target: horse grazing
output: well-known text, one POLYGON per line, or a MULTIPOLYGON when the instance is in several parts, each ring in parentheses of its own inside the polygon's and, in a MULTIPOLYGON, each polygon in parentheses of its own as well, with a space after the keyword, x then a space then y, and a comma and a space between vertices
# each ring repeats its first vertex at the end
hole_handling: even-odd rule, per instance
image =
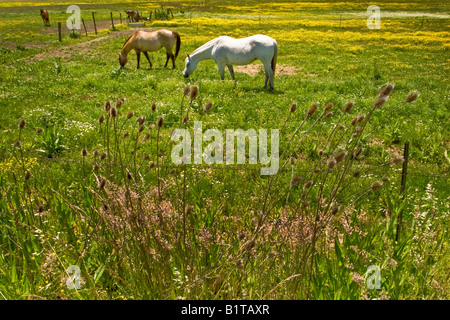
POLYGON ((40 13, 42 18, 44 22, 44 25, 49 26, 50 26, 49 17, 48 11, 46 10, 42 10, 41 8, 40 13))
POLYGON ((171 59, 173 64, 173 68, 175 68, 175 61, 179 53, 181 42, 180 36, 177 32, 164 29, 148 32, 140 30, 136 31, 132 36, 130 36, 123 46, 121 51, 119 54, 119 62, 121 67, 123 68, 127 62, 127 56, 130 51, 134 49, 137 56, 137 69, 140 69, 140 54, 143 53, 149 62, 151 67, 153 67, 147 52, 152 52, 157 51, 163 47, 166 49, 167 60, 164 66, 166 69, 169 59, 171 59), (175 44, 176 42, 176 50, 174 55, 172 50, 175 44))
POLYGON ((127 11, 126 11, 128 19, 130 19, 130 21, 138 22, 140 20, 140 16, 137 10, 129 10, 127 11))
POLYGON ((235 80, 234 74, 233 65, 246 65, 258 59, 263 63, 266 77, 264 87, 266 87, 269 79, 270 89, 274 87, 273 83, 278 52, 277 41, 265 35, 254 35, 249 37, 240 39, 236 39, 226 36, 221 36, 210 41, 196 49, 191 55, 187 54, 183 76, 187 78, 196 68, 199 61, 212 59, 217 63, 222 80, 224 80, 224 69, 226 65, 233 80, 235 80))

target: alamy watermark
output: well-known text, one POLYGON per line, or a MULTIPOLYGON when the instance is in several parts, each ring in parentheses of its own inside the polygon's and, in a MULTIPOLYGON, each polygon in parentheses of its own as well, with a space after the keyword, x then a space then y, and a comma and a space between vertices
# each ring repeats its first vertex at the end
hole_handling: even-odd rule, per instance
POLYGON ((67 288, 71 290, 74 289, 80 290, 81 286, 80 285, 81 271, 79 267, 75 265, 72 265, 68 267, 66 271, 69 276, 66 281, 67 288))
POLYGON ((381 272, 379 267, 375 265, 372 265, 367 268, 366 275, 367 279, 366 280, 366 285, 369 290, 376 289, 380 289, 381 287, 381 272))
POLYGON ((223 136, 221 131, 217 129, 209 129, 203 132, 201 121, 194 121, 193 139, 188 129, 175 129, 170 137, 172 141, 181 141, 173 147, 171 154, 172 162, 177 165, 182 163, 187 164, 202 164, 203 160, 207 164, 223 164, 225 151, 225 161, 227 165, 234 164, 246 164, 246 142, 248 137, 248 164, 255 164, 259 163, 264 166, 260 170, 261 175, 273 175, 278 172, 279 164, 279 129, 270 129, 271 138, 270 149, 271 149, 270 156, 268 154, 268 134, 267 129, 259 129, 257 134, 256 129, 249 129, 245 131, 241 129, 226 129, 226 138, 225 149, 223 136), (211 142, 203 150, 203 141, 211 142), (193 142, 193 156, 192 153, 192 140, 193 142))
POLYGON ((367 20, 367 27, 370 29, 380 29, 381 27, 381 17, 380 13, 381 11, 379 7, 375 5, 370 5, 367 9, 367 13, 370 15, 367 20))
POLYGON ((81 10, 79 6, 75 5, 71 5, 67 8, 66 13, 73 13, 67 20, 66 24, 68 29, 70 30, 77 29, 77 30, 81 29, 81 10))

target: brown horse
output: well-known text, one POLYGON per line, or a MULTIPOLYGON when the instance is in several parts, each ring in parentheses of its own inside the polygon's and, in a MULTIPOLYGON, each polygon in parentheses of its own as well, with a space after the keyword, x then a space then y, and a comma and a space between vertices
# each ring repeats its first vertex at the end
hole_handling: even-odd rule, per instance
POLYGON ((177 32, 164 29, 148 32, 139 30, 130 36, 123 46, 119 54, 119 62, 122 69, 127 62, 127 56, 130 51, 134 49, 137 55, 137 69, 140 69, 140 53, 143 53, 149 62, 151 67, 153 67, 147 52, 159 51, 163 46, 166 50, 167 59, 164 66, 166 69, 169 59, 171 59, 173 64, 173 68, 175 68, 175 61, 179 53, 181 44, 181 40, 180 36, 177 32), (174 55, 172 50, 176 42, 176 50, 174 55))
POLYGON ((140 16, 137 10, 130 10, 126 11, 128 18, 129 20, 130 18, 130 21, 138 22, 140 20, 140 16))
POLYGON ((49 17, 48 11, 46 10, 42 10, 41 8, 40 13, 42 18, 44 22, 44 25, 49 26, 50 26, 49 17))

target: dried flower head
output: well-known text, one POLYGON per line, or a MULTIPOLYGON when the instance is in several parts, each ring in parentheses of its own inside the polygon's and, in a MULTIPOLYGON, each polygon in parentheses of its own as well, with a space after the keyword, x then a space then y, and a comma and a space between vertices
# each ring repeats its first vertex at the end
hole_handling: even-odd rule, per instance
POLYGON ((28 171, 26 171, 24 177, 25 180, 29 180, 31 176, 31 173, 28 171))
POLYGON ((132 180, 132 178, 133 178, 131 173, 127 168, 127 178, 128 180, 132 180))
POLYGON ((140 125, 138 129, 138 131, 140 134, 143 130, 144 132, 145 126, 144 125, 140 125))
POLYGON ((154 168, 155 166, 155 162, 153 161, 152 160, 149 164, 149 168, 154 168))
POLYGON ((354 117, 350 123, 353 127, 354 126, 358 123, 358 118, 360 117, 357 116, 355 117, 354 117))
POLYGON ((194 209, 195 208, 191 205, 187 205, 189 206, 186 206, 185 210, 185 214, 187 215, 191 213, 192 213, 192 212, 194 209))
POLYGON ((307 112, 308 117, 309 116, 312 116, 316 111, 318 107, 318 104, 316 103, 312 105, 307 112))
POLYGON ((306 182, 303 187, 304 187, 304 189, 310 188, 312 186, 313 182, 314 181, 310 180, 306 182))
POLYGON ((327 163, 328 168, 331 169, 334 167, 335 167, 336 163, 337 163, 335 159, 333 158, 334 159, 330 159, 327 163))
POLYGON ((39 204, 38 208, 38 212, 41 213, 44 211, 44 207, 43 204, 39 204))
POLYGON ((151 107, 152 112, 155 112, 156 110, 156 103, 153 103, 151 107))
POLYGON ((150 124, 148 127, 149 130, 151 130, 156 126, 154 124, 150 124))
POLYGON ((123 134, 123 137, 126 138, 130 135, 130 132, 129 131, 125 131, 123 134))
POLYGON ((199 89, 198 86, 194 85, 193 87, 192 85, 189 95, 190 100, 195 100, 197 98, 199 89))
POLYGON ((93 153, 94 157, 98 157, 99 155, 100 154, 98 149, 94 150, 93 153))
POLYGON ((371 189, 374 190, 375 190, 381 187, 383 183, 382 181, 378 181, 376 182, 371 185, 371 189))
POLYGON ((83 148, 81 151, 81 155, 84 157, 86 157, 88 154, 88 152, 86 148, 83 148))
POLYGON ((14 142, 14 147, 21 147, 21 142, 22 141, 18 140, 14 142))
POLYGON ((361 176, 359 175, 362 174, 358 171, 356 171, 355 173, 354 171, 353 177, 357 178, 361 176))
POLYGON ((408 103, 412 103, 413 102, 418 98, 420 94, 418 92, 414 92, 410 94, 409 94, 405 101, 408 103))
POLYGON ((357 117, 357 122, 359 123, 363 121, 365 117, 365 114, 362 114, 357 117))
POLYGON ((341 124, 341 125, 338 126, 339 131, 340 130, 342 130, 346 127, 345 126, 341 124))
POLYGON ((26 123, 26 122, 23 118, 19 123, 18 125, 19 129, 23 129, 25 127, 26 123))
POLYGON ((295 164, 295 159, 296 158, 292 157, 290 159, 290 164, 293 165, 295 164))
POLYGON ((319 156, 321 156, 325 153, 324 152, 323 150, 319 150, 318 153, 319 156))
POLYGON ((374 107, 376 108, 380 108, 382 105, 386 103, 389 98, 389 96, 387 95, 383 95, 385 96, 380 96, 378 100, 376 102, 375 100, 374 107))
POLYGON ((386 182, 390 181, 390 178, 385 176, 385 177, 382 178, 383 183, 384 182, 386 182))
POLYGON ((124 96, 123 98, 118 99, 116 103, 116 108, 119 109, 124 102, 125 100, 124 96))
POLYGON ((328 111, 334 106, 333 102, 330 102, 326 105, 325 105, 324 109, 327 111, 328 111))
POLYGON ((108 99, 108 101, 106 101, 105 106, 105 111, 108 112, 110 111, 111 107, 111 103, 108 99))
POLYGON ((207 102, 204 106, 204 110, 205 112, 209 111, 212 107, 213 106, 213 102, 211 101, 207 102))
POLYGON ((345 151, 342 151, 337 154, 336 155, 334 158, 336 162, 337 163, 338 163, 344 159, 344 158, 347 154, 348 153, 344 150, 345 151))
POLYGON ((297 107, 297 103, 293 102, 290 106, 290 113, 291 113, 295 112, 297 107))
POLYGON ((103 177, 99 177, 99 183, 98 185, 99 189, 104 189, 107 182, 107 179, 103 177))
POLYGON ((339 210, 339 208, 340 207, 337 206, 333 207, 333 208, 331 212, 331 215, 335 216, 339 210))
POLYGON ((172 168, 169 172, 169 174, 173 174, 176 173, 176 169, 174 168, 172 168))
POLYGON ((348 111, 349 113, 354 105, 354 101, 349 101, 349 103, 348 101, 344 107, 344 112, 348 113, 348 111))
POLYGON ((112 117, 115 118, 117 115, 117 111, 116 107, 112 107, 110 111, 112 117))
POLYGON ((99 169, 100 168, 99 165, 95 164, 93 166, 93 171, 97 172, 99 169))
POLYGON ((291 184, 293 185, 297 185, 303 178, 300 176, 294 176, 291 180, 291 184))
POLYGON ((158 128, 161 128, 163 126, 164 120, 163 116, 160 116, 157 121, 157 124, 156 124, 158 128))
POLYGON ((43 128, 39 128, 36 130, 37 134, 39 134, 43 132, 43 128))
POLYGON ((144 140, 142 141, 147 141, 151 136, 151 134, 150 133, 146 133, 144 137, 144 140))
POLYGON ((144 161, 145 160, 147 160, 151 157, 147 154, 143 156, 144 161))
POLYGON ((129 120, 130 119, 134 116, 134 112, 132 111, 131 111, 127 113, 126 118, 127 119, 129 120))
POLYGON ((380 97, 389 95, 391 93, 395 86, 395 84, 389 83, 380 91, 381 92, 377 95, 380 97))
POLYGON ((185 89, 184 87, 183 95, 185 96, 189 95, 190 91, 190 86, 188 85, 186 85, 185 89))
POLYGON ((98 121, 101 125, 104 121, 105 119, 105 117, 103 114, 99 116, 98 121))
POLYGON ((143 115, 139 117, 136 119, 136 121, 139 125, 143 125, 146 119, 147 118, 143 115))
POLYGON ((101 160, 104 160, 107 156, 107 152, 103 152, 100 157, 101 160))

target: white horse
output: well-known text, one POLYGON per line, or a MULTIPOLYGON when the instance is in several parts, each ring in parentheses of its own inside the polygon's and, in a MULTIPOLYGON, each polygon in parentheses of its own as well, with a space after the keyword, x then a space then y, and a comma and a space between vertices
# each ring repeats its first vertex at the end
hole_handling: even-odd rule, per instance
POLYGON ((188 77, 196 68, 199 61, 212 59, 217 63, 222 80, 224 80, 224 74, 225 66, 227 66, 233 80, 235 80, 234 74, 233 65, 246 65, 258 59, 263 63, 265 71, 265 88, 269 79, 270 88, 273 88, 274 76, 278 51, 278 46, 276 40, 266 35, 254 35, 246 38, 237 39, 227 36, 223 36, 213 39, 195 50, 191 55, 187 54, 183 76, 188 77))

